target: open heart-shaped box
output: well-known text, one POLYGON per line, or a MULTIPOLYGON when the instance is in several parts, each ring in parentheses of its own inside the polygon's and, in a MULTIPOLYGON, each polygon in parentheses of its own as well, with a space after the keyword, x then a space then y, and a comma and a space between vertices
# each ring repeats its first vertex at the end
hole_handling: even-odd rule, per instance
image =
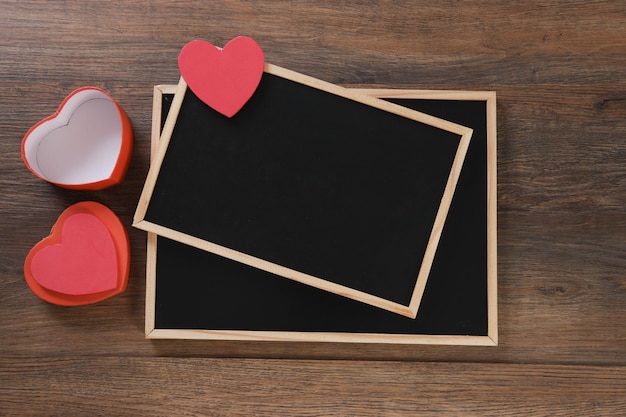
POLYGON ((37 176, 49 182, 65 188, 85 190, 99 190, 118 184, 123 180, 129 165, 132 148, 133 133, 129 118, 123 110, 108 93, 96 87, 84 87, 74 91, 66 97, 54 114, 42 120, 29 129, 22 141, 21 153, 26 166, 37 176))

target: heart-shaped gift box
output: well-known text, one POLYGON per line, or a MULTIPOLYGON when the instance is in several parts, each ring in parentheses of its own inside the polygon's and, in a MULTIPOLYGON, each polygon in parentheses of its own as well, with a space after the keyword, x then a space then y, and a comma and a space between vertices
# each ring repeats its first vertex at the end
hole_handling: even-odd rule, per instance
POLYGON ((133 133, 129 118, 124 111, 107 92, 96 87, 84 87, 74 91, 65 98, 55 113, 32 126, 22 140, 21 153, 26 166, 37 176, 49 182, 65 188, 85 190, 100 190, 120 183, 126 174, 131 157, 133 133))
POLYGON ((24 266, 24 273, 27 284, 36 295, 47 302, 60 305, 71 306, 95 303, 123 292, 126 288, 129 273, 130 259, 130 252, 127 232, 118 217, 108 208, 100 203, 86 201, 72 205, 60 215, 52 230, 51 234, 35 245, 27 255, 24 266))

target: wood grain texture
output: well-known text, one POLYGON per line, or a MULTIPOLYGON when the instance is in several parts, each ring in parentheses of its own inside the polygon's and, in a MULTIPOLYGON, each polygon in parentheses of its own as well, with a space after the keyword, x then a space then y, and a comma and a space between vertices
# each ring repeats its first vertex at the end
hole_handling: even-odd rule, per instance
POLYGON ((175 358, 111 358, 47 359, 34 363, 0 361, 0 376, 7 386, 7 404, 17 408, 23 405, 16 402, 15 396, 29 403, 23 410, 23 415, 55 415, 61 408, 72 414, 169 416, 174 415, 215 415, 238 416, 287 414, 292 415, 362 415, 371 413, 378 415, 472 415, 531 416, 536 415, 567 416, 576 415, 613 416, 623 414, 626 378, 622 368, 573 366, 472 364, 458 363, 367 362, 351 361, 323 362, 309 361, 189 359, 175 358), (27 384, 31 389, 25 392, 18 388, 27 384), (94 369, 107 369, 102 374, 94 369))
POLYGON ((365 414, 500 415, 626 415, 626 111, 626 5, 612 1, 535 1, 515 3, 485 0, 418 2, 366 1, 273 2, 201 1, 44 2, 4 0, 0 17, 0 309, 0 415, 360 415, 365 414), (499 347, 403 346, 144 340, 146 233, 129 227, 149 165, 152 94, 154 84, 175 84, 179 78, 176 60, 180 48, 191 39, 204 39, 220 45, 241 34, 254 37, 264 49, 268 62, 328 81, 348 86, 497 91, 498 97, 498 255, 499 347), (30 126, 54 111, 70 90, 92 84, 107 90, 129 114, 135 133, 135 149, 125 183, 96 193, 57 189, 31 175, 20 159, 19 143, 30 126), (63 308, 46 304, 31 294, 23 279, 23 260, 30 248, 48 234, 58 215, 70 205, 83 199, 102 202, 118 214, 130 233, 132 260, 128 289, 124 294, 89 307, 63 308))

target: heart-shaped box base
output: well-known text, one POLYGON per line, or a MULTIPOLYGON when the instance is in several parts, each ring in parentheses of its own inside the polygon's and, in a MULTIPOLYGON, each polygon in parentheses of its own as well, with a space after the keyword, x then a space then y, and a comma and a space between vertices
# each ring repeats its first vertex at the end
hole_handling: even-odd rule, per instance
POLYGON ((32 248, 25 260, 24 269, 25 278, 28 285, 37 296, 50 303, 67 306, 74 306, 94 303, 121 293, 126 289, 130 266, 130 252, 127 232, 118 217, 104 205, 94 202, 81 202, 71 206, 60 215, 52 230, 51 234, 32 248))
POLYGON ((21 154, 26 166, 38 177, 52 183, 65 188, 87 190, 98 190, 118 184, 123 180, 129 165, 132 148, 133 133, 129 119, 123 110, 107 92, 95 87, 84 87, 76 90, 66 97, 54 114, 44 119, 29 129, 22 141, 21 154))

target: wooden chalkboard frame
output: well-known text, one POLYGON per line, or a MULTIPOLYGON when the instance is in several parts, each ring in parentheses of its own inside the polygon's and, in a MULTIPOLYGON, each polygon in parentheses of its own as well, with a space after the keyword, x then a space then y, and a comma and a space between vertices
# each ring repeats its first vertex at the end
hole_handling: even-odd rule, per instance
MULTIPOLYGON (((428 100, 461 100, 482 101, 486 103, 487 130, 486 135, 487 167, 487 205, 487 219, 486 276, 488 325, 486 336, 464 335, 392 334, 365 334, 320 332, 312 333, 289 331, 291 332, 193 329, 179 329, 157 328, 155 323, 157 276, 157 248, 158 234, 148 232, 146 280, 145 331, 146 337, 152 339, 191 339, 224 340, 334 342, 345 343, 383 343, 452 345, 498 346, 497 279, 497 211, 496 124, 496 92, 375 89, 360 89, 359 92, 381 98, 421 99, 428 100)), ((156 155, 160 138, 163 94, 171 95, 176 93, 177 85, 160 85, 154 87, 151 152, 152 156, 156 155)))
POLYGON ((310 286, 337 294, 405 316, 414 318, 417 314, 441 234, 472 135, 472 129, 364 94, 344 88, 298 73, 270 64, 265 64, 265 72, 318 90, 413 120, 459 136, 458 145, 430 234, 408 305, 391 300, 296 270, 256 257, 252 254, 244 253, 149 221, 145 218, 166 152, 177 121, 179 111, 186 96, 187 88, 185 81, 181 78, 168 116, 164 126, 154 162, 149 171, 137 208, 134 221, 134 226, 149 232, 153 232, 176 241, 261 269, 310 286))

